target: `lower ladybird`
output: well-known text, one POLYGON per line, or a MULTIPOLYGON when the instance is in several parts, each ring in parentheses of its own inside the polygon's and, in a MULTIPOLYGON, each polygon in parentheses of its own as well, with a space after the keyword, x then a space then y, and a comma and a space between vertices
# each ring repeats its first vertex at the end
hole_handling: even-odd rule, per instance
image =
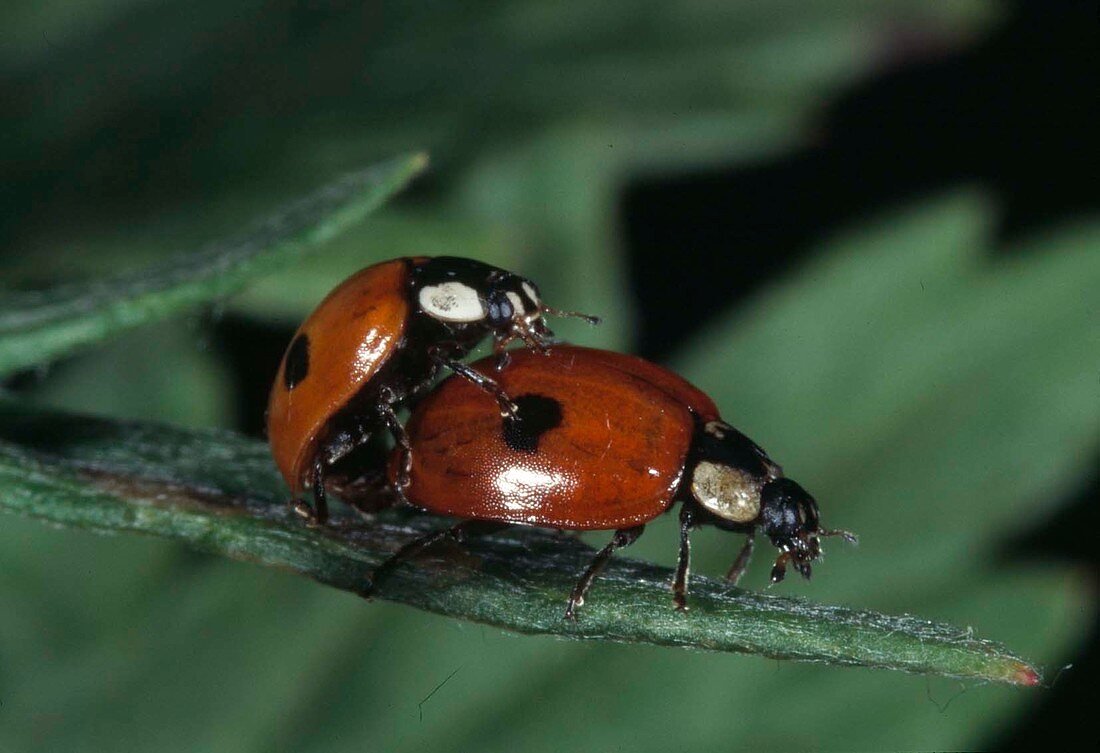
MULTIPOLYGON (((675 606, 686 609, 691 530, 705 524, 749 536, 726 577, 735 583, 747 567, 758 529, 780 550, 770 576, 774 583, 782 580, 789 565, 808 580, 813 562, 821 556, 820 538, 839 535, 854 542, 853 534, 821 528, 817 503, 752 441, 721 419, 711 399, 674 373, 639 358, 605 351, 556 345, 548 355, 516 352, 509 366, 494 375, 519 408, 514 416, 503 417, 492 397, 465 379, 448 378, 417 407, 406 426, 413 457, 406 494, 410 503, 427 511, 463 519, 457 526, 422 537, 403 547, 375 573, 375 583, 397 564, 443 537, 461 538, 473 529, 512 524, 571 530, 614 530, 614 535, 578 580, 567 602, 566 617, 574 618, 592 582, 615 551, 637 541, 646 524, 680 502, 680 552, 672 590, 675 606)), ((394 453, 388 470, 392 480, 399 474, 400 454, 394 453)), ((473 366, 486 372, 494 366, 489 358, 473 366)))

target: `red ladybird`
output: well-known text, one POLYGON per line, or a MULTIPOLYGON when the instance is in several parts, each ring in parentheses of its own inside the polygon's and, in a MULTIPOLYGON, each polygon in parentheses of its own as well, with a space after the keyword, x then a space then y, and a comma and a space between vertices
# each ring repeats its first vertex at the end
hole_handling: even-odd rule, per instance
MULTIPOLYGON (((406 495, 411 504, 431 512, 465 519, 462 524, 411 542, 380 568, 375 578, 437 539, 462 536, 475 522, 527 525, 570 530, 615 530, 615 534, 575 585, 565 614, 572 619, 590 584, 615 550, 633 543, 649 522, 680 501, 681 544, 673 590, 676 607, 686 608, 691 529, 705 524, 749 535, 727 577, 735 583, 749 562, 756 531, 760 528, 780 551, 772 572, 772 582, 781 580, 789 563, 808 580, 812 562, 820 556, 819 537, 852 534, 821 529, 817 503, 752 441, 721 419, 711 399, 674 373, 639 358, 605 351, 556 345, 546 358, 522 351, 495 378, 517 404, 517 413, 503 418, 492 399, 465 380, 450 378, 428 395, 413 413, 406 427, 413 458, 406 495)), ((402 459, 395 453, 388 468, 391 481, 400 477, 402 459)), ((487 372, 494 364, 484 359, 472 367, 487 372)))
POLYGON ((314 501, 313 509, 297 498, 293 509, 309 519, 324 523, 327 517, 325 475, 332 465, 366 442, 379 426, 389 427, 401 452, 395 486, 399 494, 404 487, 403 469, 409 465, 409 443, 394 410, 429 387, 443 365, 475 384, 506 415, 515 407, 490 375, 492 368, 474 371, 458 360, 491 335, 499 367, 507 361, 506 345, 517 339, 538 350, 549 348, 553 335, 542 320, 545 314, 579 316, 595 323, 595 318, 552 309, 541 303, 537 285, 517 274, 472 260, 452 257, 399 258, 371 266, 351 276, 330 293, 300 327, 288 347, 270 393, 266 427, 274 459, 296 498, 310 487, 314 501))

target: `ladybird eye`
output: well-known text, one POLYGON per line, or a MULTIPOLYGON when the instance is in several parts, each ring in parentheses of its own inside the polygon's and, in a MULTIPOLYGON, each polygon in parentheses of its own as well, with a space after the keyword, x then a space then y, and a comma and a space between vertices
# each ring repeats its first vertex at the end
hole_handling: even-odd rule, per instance
POLYGON ((498 326, 510 323, 515 312, 513 299, 514 293, 503 293, 500 291, 493 291, 489 296, 487 303, 488 308, 487 315, 488 322, 494 326, 498 326))
POLYGON ((442 321, 463 323, 477 321, 485 318, 487 313, 476 291, 467 285, 454 281, 449 281, 433 286, 424 286, 418 294, 418 302, 423 311, 433 317, 442 321))

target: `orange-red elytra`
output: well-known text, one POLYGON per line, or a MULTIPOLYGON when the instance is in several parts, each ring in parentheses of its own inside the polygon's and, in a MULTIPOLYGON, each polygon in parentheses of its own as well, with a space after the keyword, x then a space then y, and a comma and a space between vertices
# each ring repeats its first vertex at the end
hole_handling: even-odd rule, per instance
MULTIPOLYGON (((516 340, 542 351, 550 346, 553 335, 542 320, 545 314, 582 316, 545 307, 533 282, 514 273, 476 261, 454 257, 409 257, 378 263, 351 276, 331 292, 297 330, 287 349, 270 392, 267 414, 267 431, 274 459, 295 497, 311 488, 314 501, 313 508, 295 499, 294 510, 321 523, 326 519, 325 476, 333 464, 367 442, 380 426, 390 429, 409 464, 408 443, 394 410, 429 387, 441 367, 448 367, 478 386, 505 415, 515 407, 489 374, 472 371, 459 360, 481 341, 491 335, 498 366, 508 362, 507 345, 516 340)), ((399 494, 404 486, 400 473, 395 487, 399 494)))
MULTIPOLYGON (((789 564, 809 579, 812 562, 820 556, 819 537, 850 533, 821 529, 816 501, 780 469, 759 446, 722 420, 713 400, 674 373, 637 357, 561 344, 544 356, 521 351, 494 377, 516 403, 517 413, 503 417, 491 398, 465 380, 451 378, 442 383, 417 406, 405 428, 413 451, 406 496, 410 503, 425 510, 464 519, 458 526, 411 543, 378 571, 380 575, 441 535, 462 535, 476 524, 520 524, 572 530, 615 530, 612 541, 599 552, 570 595, 566 615, 572 619, 588 587, 615 550, 634 542, 649 522, 680 502, 681 547, 673 589, 675 605, 685 609, 692 529, 705 524, 750 535, 727 576, 735 582, 747 566, 756 530, 761 530, 780 551, 771 575, 774 583, 782 579, 789 564)), ((401 470, 401 453, 392 454, 388 474, 395 482, 401 470)), ((487 372, 493 367, 487 358, 472 367, 487 372)))

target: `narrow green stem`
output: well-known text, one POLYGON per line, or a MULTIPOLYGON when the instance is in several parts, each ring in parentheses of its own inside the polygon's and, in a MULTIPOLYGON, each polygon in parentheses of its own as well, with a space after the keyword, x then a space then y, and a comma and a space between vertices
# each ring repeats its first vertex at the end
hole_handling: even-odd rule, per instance
MULTIPOLYGON (((693 579, 690 612, 673 610, 669 592, 671 570, 617 557, 600 578, 576 623, 563 619, 564 599, 593 551, 575 538, 540 530, 519 528, 472 541, 466 548, 442 546, 398 569, 378 587, 376 596, 434 612, 520 632, 757 654, 775 658, 893 669, 1026 685, 1039 684, 1037 670, 996 644, 974 638, 970 631, 918 619, 822 605, 738 589, 701 577, 693 579)), ((106 532, 131 531, 173 539, 212 553, 295 571, 337 588, 362 593, 375 567, 413 537, 444 524, 437 518, 392 512, 370 521, 344 516, 332 528, 311 529, 286 512, 283 487, 272 466, 266 446, 231 433, 190 431, 144 424, 127 424, 37 413, 0 404, 0 509, 68 526, 106 532)))

